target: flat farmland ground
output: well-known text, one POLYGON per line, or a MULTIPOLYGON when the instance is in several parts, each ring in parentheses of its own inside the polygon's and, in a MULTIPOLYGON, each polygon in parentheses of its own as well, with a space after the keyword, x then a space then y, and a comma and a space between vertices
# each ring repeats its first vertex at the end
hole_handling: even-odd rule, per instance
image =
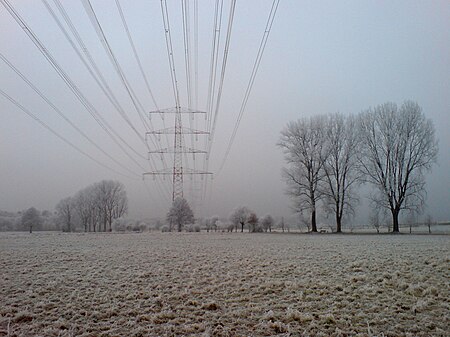
POLYGON ((72 234, 55 233, 0 233, 0 336, 299 336, 450 336, 450 236, 440 235, 328 235, 211 233, 72 234))

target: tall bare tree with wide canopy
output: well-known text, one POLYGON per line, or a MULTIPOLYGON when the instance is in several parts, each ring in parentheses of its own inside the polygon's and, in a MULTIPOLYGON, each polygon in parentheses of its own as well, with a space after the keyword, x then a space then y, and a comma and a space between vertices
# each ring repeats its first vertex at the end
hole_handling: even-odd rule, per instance
POLYGON ((283 170, 283 175, 287 183, 288 187, 287 193, 293 198, 295 211, 300 212, 309 211, 311 215, 311 228, 312 232, 317 232, 316 218, 317 204, 324 196, 322 192, 320 184, 324 181, 324 176, 323 164, 326 159, 326 154, 324 144, 324 134, 325 120, 323 116, 313 116, 313 117, 301 119, 294 122, 290 122, 282 131, 280 140, 278 144, 283 150, 288 167, 283 170))
POLYGON ((360 117, 360 125, 362 148, 360 160, 362 171, 365 176, 365 180, 377 188, 377 193, 371 197, 378 207, 387 208, 392 213, 393 232, 399 232, 399 215, 401 210, 407 210, 412 211, 420 209, 423 205, 425 196, 425 173, 431 170, 432 164, 436 162, 438 151, 438 143, 435 136, 435 129, 431 121, 425 117, 420 106, 416 102, 405 101, 399 109, 395 103, 385 103, 362 113, 360 117))
POLYGON ((359 139, 356 126, 357 124, 354 117, 337 113, 327 116, 325 131, 325 156, 323 165, 325 176, 325 180, 322 192, 325 196, 325 204, 327 211, 334 214, 336 223, 336 232, 342 232, 342 220, 345 213, 353 213, 353 205, 357 200, 354 186, 360 181, 361 175, 358 169, 358 163, 357 156, 359 149, 359 139))

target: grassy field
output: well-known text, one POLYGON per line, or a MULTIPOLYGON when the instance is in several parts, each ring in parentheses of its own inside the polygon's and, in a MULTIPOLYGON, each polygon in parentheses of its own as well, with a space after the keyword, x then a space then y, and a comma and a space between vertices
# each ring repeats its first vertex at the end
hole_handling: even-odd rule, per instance
POLYGON ((209 233, 74 234, 52 233, 0 233, 0 336, 312 336, 450 336, 450 253, 450 236, 428 235, 328 235, 209 233))

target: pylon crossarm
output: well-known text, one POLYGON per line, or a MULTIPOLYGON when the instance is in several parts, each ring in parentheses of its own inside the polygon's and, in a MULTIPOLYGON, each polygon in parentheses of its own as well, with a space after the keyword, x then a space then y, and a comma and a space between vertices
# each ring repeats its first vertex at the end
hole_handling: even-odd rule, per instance
POLYGON ((143 176, 148 175, 172 175, 173 173, 173 171, 165 170, 159 170, 155 171, 147 172, 143 173, 143 176))
POLYGON ((206 112, 187 108, 181 108, 173 107, 171 108, 162 109, 160 110, 150 111, 149 114, 153 114, 176 113, 183 113, 202 114, 206 114, 206 112))
MULTIPOLYGON (((176 132, 175 128, 173 127, 169 127, 169 128, 154 130, 146 132, 146 135, 152 134, 150 135, 172 134, 175 134, 176 132)), ((207 135, 209 134, 209 132, 183 127, 181 129, 181 133, 184 134, 207 135)))
MULTIPOLYGON (((152 154, 173 153, 175 153, 175 150, 172 148, 163 148, 159 149, 151 150, 147 153, 152 154)), ((193 153, 206 154, 207 152, 208 151, 201 150, 185 147, 184 146, 181 150, 182 153, 193 153)))
POLYGON ((146 131, 146 135, 153 134, 151 135, 160 134, 173 134, 175 133, 175 129, 173 127, 169 127, 169 128, 154 130, 147 132, 146 131))
POLYGON ((195 170, 187 168, 186 167, 183 171, 183 174, 186 175, 211 175, 214 173, 205 171, 199 170, 195 170))

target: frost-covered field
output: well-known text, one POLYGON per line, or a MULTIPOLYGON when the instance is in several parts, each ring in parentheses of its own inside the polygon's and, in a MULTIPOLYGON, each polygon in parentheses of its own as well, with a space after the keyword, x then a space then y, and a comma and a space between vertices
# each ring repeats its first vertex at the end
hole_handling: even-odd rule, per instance
POLYGON ((450 240, 450 236, 370 235, 335 235, 186 233, 180 234, 126 234, 0 233, 0 336, 147 336, 268 336, 272 335, 299 336, 450 336, 450 331, 450 240))

